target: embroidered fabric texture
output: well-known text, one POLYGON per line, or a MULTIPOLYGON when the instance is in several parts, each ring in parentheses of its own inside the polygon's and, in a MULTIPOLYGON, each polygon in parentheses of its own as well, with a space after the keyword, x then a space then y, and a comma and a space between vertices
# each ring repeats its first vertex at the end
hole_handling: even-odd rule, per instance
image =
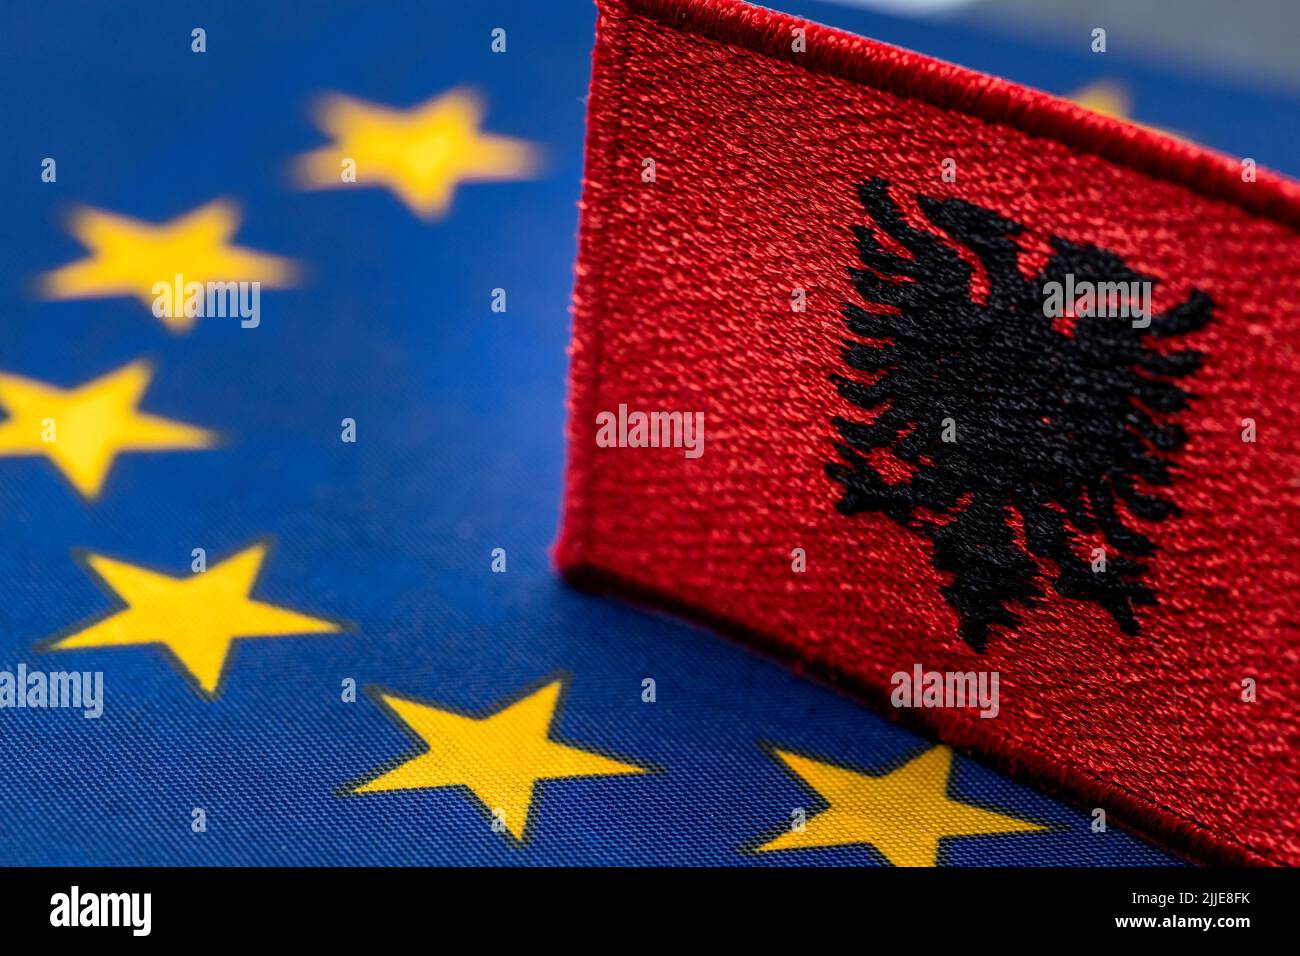
MULTIPOLYGON (((1203 862, 1300 864, 1300 738, 1296 702, 1300 694, 1300 436, 1294 426, 1297 355, 1294 318, 1300 301, 1300 188, 1267 173, 1243 183, 1237 162, 997 80, 730 0, 603 0, 592 89, 573 353, 568 489, 557 561, 571 580, 664 604, 766 647, 1002 768, 1203 862), (1123 627, 1099 604, 1055 593, 1016 611, 1014 626, 994 622, 982 652, 963 639, 956 610, 942 598, 952 573, 935 565, 933 542, 881 514, 837 514, 839 487, 826 476, 842 437, 833 419, 864 419, 863 408, 838 392, 833 377, 845 375, 846 304, 863 302, 848 270, 862 267, 854 228, 877 226, 860 203, 859 188, 879 177, 912 228, 935 230, 916 197, 969 202, 1018 223, 1016 268, 1029 280, 1050 261, 1054 238, 1109 251, 1137 274, 1153 277, 1156 315, 1208 295, 1214 317, 1159 348, 1163 355, 1194 348, 1201 364, 1177 383, 1189 393, 1167 493, 1178 510, 1145 527, 1126 502, 1112 503, 1120 520, 1149 534, 1156 547, 1142 558, 1157 603, 1136 605, 1137 627, 1123 627), (998 670, 1003 711, 990 721, 962 709, 891 710, 889 675, 918 663, 931 670, 998 670), (595 415, 623 404, 638 409, 705 413, 705 455, 691 461, 678 449, 597 448, 595 415), (807 30, 805 53, 791 51, 792 28, 807 30), (791 571, 793 549, 807 553, 807 572, 791 571), (792 290, 805 290, 807 311, 791 311, 792 290), (955 160, 956 182, 940 178, 946 158, 955 160), (1242 700, 1244 680, 1256 682, 1258 700, 1242 700), (654 159, 654 181, 643 179, 644 159, 654 159), (1259 438, 1241 440, 1249 418, 1259 438)), ((976 253, 947 234, 940 239, 971 267, 974 300, 990 296, 989 277, 976 253)))

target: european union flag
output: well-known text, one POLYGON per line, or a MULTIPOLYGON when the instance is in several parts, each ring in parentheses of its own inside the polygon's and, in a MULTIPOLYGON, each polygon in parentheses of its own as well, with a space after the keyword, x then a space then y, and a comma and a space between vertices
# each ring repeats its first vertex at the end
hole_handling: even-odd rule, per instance
MULTIPOLYGON (((566 587, 551 564, 562 491, 569 310, 594 9, 582 3, 145 3, 12 4, 0 14, 4 227, 0 232, 0 522, 0 861, 49 865, 673 864, 678 865, 1176 865, 1165 852, 867 710, 847 695, 697 625, 566 587)), ((791 0, 790 11, 1094 103, 1215 146, 1256 149, 1260 163, 1294 169, 1297 107, 1286 99, 1234 95, 1122 59, 1095 60, 960 29, 791 0)))

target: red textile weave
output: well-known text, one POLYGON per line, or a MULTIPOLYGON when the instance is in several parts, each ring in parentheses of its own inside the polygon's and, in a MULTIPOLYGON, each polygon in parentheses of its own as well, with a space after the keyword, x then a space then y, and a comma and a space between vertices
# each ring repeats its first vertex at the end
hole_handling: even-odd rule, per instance
MULTIPOLYGON (((592 89, 575 313, 567 497, 557 561, 571 579, 666 605, 779 653, 1002 768, 1200 861, 1300 865, 1300 431, 1296 424, 1300 280, 1300 188, 1266 172, 1245 183, 1238 162, 983 75, 730 0, 602 0, 592 89), (1022 224, 1019 270, 1028 277, 1047 260, 1052 236, 1109 250, 1139 273, 1154 277, 1157 312, 1202 291, 1214 302, 1212 321, 1175 344, 1201 352, 1202 366, 1181 382, 1193 396, 1175 420, 1187 431, 1167 490, 1180 512, 1142 527, 1158 547, 1143 559, 1158 602, 1137 608, 1138 632, 1128 634, 1097 603, 1061 596, 1048 585, 1034 607, 1015 606, 1016 627, 994 627, 982 652, 963 639, 931 541, 881 513, 840 514, 842 488, 827 477, 843 441, 832 418, 870 419, 839 392, 832 377, 845 375, 846 303, 864 304, 848 270, 862 268, 852 228, 877 226, 858 198, 861 184, 879 178, 914 229, 940 233, 915 198, 959 199, 1022 224), (934 671, 999 671, 1002 711, 992 720, 966 708, 893 710, 890 675, 919 665, 934 671), (598 447, 597 414, 627 409, 705 413, 704 455, 689 459, 680 448, 598 447), (791 50, 794 27, 806 29, 806 51, 791 50), (791 310, 793 289, 806 289, 806 311, 791 310), (793 549, 807 553, 807 571, 792 571, 793 549), (941 178, 943 159, 955 159, 956 182, 941 178), (1257 682, 1257 701, 1242 700, 1245 680, 1257 682), (1258 440, 1243 442, 1244 419, 1254 421, 1258 440)), ((974 268, 973 298, 987 296, 989 282, 968 248, 959 251, 974 268)))

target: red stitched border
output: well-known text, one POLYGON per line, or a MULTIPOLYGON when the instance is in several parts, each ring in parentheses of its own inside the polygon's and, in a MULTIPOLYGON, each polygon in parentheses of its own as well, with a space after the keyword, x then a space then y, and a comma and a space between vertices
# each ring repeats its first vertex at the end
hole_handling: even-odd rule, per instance
MULTIPOLYGON (((591 86, 574 313, 564 520, 554 559, 567 580, 580 587, 614 592, 661 606, 790 660, 793 653, 770 636, 662 591, 626 579, 587 562, 589 474, 593 466, 589 435, 581 423, 593 422, 601 369, 602 325, 611 315, 604 273, 610 266, 610 246, 601 240, 606 223, 604 206, 622 121, 622 68, 626 47, 617 22, 635 14, 781 60, 793 60, 789 30, 796 25, 807 29, 807 52, 797 55, 800 65, 1049 139, 1151 177, 1181 185, 1209 199, 1227 201, 1254 215, 1300 231, 1300 185, 1261 168, 1254 183, 1241 182, 1239 161, 1207 149, 1096 114, 1055 97, 931 58, 736 0, 597 0, 600 15, 591 86)), ((854 692, 890 718, 917 725, 957 748, 976 751, 1002 772, 1082 805, 1105 805, 1120 824, 1197 861, 1221 864, 1280 864, 1278 860, 1084 770, 1051 759, 1030 744, 1015 745, 940 710, 908 715, 886 705, 888 694, 815 665, 812 674, 854 692)))
POLYGON ((923 100, 938 107, 967 114, 1054 141, 1128 169, 1184 186, 1208 198, 1228 201, 1253 214, 1300 231, 1300 184, 1261 167, 1255 183, 1242 182, 1240 160, 1084 109, 1071 102, 976 71, 737 0, 597 0, 603 8, 648 16, 681 30, 685 30, 894 94, 923 100), (807 29, 807 52, 792 53, 790 28, 797 26, 807 29))

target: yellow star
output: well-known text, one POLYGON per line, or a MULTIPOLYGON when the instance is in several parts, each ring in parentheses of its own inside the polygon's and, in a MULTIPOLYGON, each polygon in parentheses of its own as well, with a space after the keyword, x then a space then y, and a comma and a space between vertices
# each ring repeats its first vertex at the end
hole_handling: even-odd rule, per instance
MULTIPOLYGON (((83 208, 74 212, 68 229, 93 254, 45 274, 40 281, 45 297, 53 299, 134 296, 153 310, 156 283, 173 284, 179 274, 185 283, 232 282, 246 281, 281 287, 293 283, 297 266, 290 260, 229 244, 239 224, 239 212, 233 204, 218 199, 159 226, 97 209, 83 208)), ((180 313, 159 316, 172 332, 190 331, 196 319, 177 309, 180 313)))
POLYGON ((1185 139, 1182 135, 1159 127, 1132 121, 1133 98, 1128 88, 1118 81, 1103 79, 1092 83, 1074 92, 1068 98, 1076 104, 1107 117, 1124 120, 1149 131, 1177 139, 1185 139))
POLYGON ((127 606, 65 637, 51 639, 43 649, 65 650, 161 643, 207 699, 216 698, 229 662, 233 641, 240 638, 335 633, 342 630, 341 625, 250 598, 267 552, 267 545, 259 542, 206 571, 176 577, 92 553, 85 558, 90 568, 127 606))
POLYGON ((0 457, 43 455, 50 459, 85 498, 97 498, 116 456, 122 452, 207 449, 215 445, 216 437, 211 431, 136 411, 153 375, 149 363, 138 360, 79 387, 66 389, 0 372, 0 406, 10 417, 0 423, 0 457))
POLYGON ((455 188, 461 181, 519 179, 531 175, 537 167, 537 149, 527 141, 479 132, 485 108, 475 92, 461 87, 405 111, 336 94, 325 97, 317 107, 317 125, 336 141, 297 158, 297 179, 306 188, 338 187, 351 183, 388 186, 414 213, 427 220, 442 216, 450 206, 455 188))
POLYGON ((1088 85, 1070 95, 1070 99, 1075 103, 1092 111, 1111 118, 1129 119, 1132 111, 1132 97, 1127 88, 1118 82, 1109 80, 1099 80, 1088 85))
POLYGON ((775 754, 831 806, 808 819, 802 831, 792 828, 757 848, 762 851, 871 844, 896 866, 937 866, 940 841, 947 837, 1022 833, 1048 830, 1046 826, 982 809, 952 799, 947 792, 953 753, 948 747, 940 746, 927 751, 891 773, 876 777, 780 750, 775 754))
POLYGON ((380 703, 405 724, 423 750, 396 767, 346 789, 350 793, 364 793, 457 786, 468 789, 517 841, 523 841, 530 823, 531 803, 540 782, 550 779, 648 773, 647 768, 625 763, 552 740, 548 734, 555 724, 564 682, 558 679, 484 717, 467 716, 384 691, 375 692, 380 703))

